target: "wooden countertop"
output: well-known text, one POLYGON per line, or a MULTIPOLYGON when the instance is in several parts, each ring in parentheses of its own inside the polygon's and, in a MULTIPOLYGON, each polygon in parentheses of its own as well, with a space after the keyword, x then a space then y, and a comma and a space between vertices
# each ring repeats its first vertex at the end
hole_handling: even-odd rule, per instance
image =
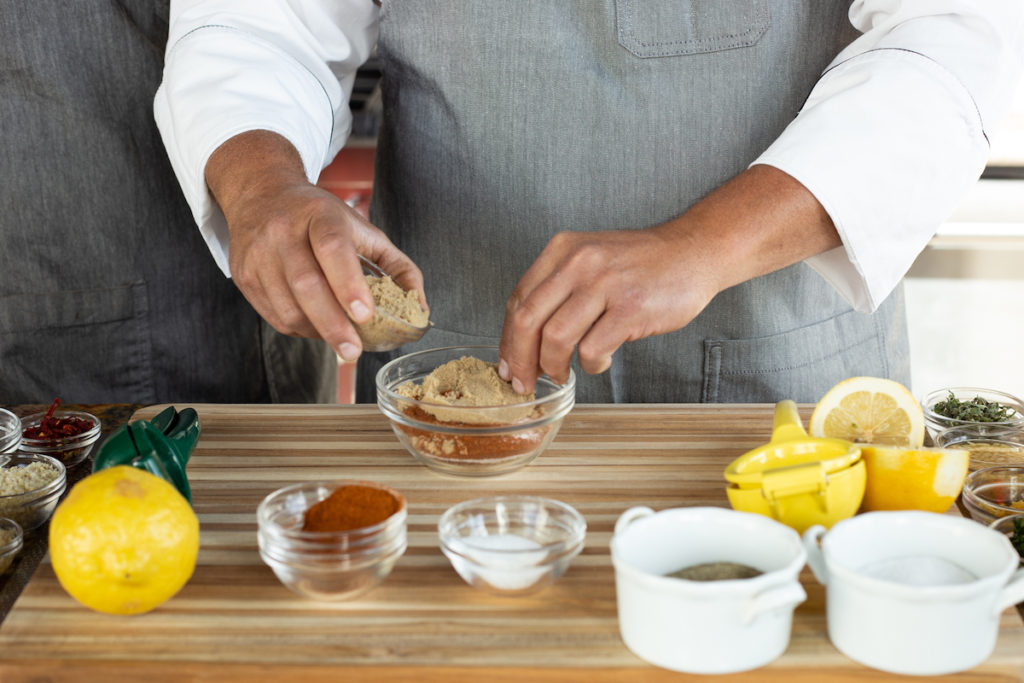
MULTIPOLYGON (((257 681, 417 680, 422 681, 660 681, 688 677, 647 665, 624 646, 619 635, 609 544, 615 519, 628 507, 727 506, 721 471, 732 458, 770 438, 771 405, 576 405, 549 450, 527 468, 503 477, 474 479, 439 475, 420 465, 404 451, 375 405, 259 406, 196 405, 204 431, 188 467, 195 509, 201 521, 201 549, 195 575, 180 593, 152 613, 128 618, 99 614, 78 605, 59 587, 48 561, 44 560, 0 627, 0 679, 6 683, 34 680, 257 681), (408 498, 409 548, 383 585, 351 602, 317 602, 298 597, 283 587, 257 554, 255 509, 264 496, 286 484, 341 478, 368 479, 395 487, 408 498), (501 493, 530 493, 556 498, 576 507, 588 520, 587 546, 558 583, 535 596, 496 598, 466 585, 437 548, 436 520, 448 506, 468 498, 501 493)), ((850 661, 830 644, 825 628, 824 591, 806 568, 801 577, 809 597, 795 612, 791 645, 781 658, 759 670, 718 680, 793 681, 850 681, 898 679, 850 661)), ((1024 681, 1024 623, 1016 609, 1005 610, 995 653, 978 668, 944 679, 948 681, 1024 681)), ((162 406, 140 410, 136 417, 151 418, 162 406)))

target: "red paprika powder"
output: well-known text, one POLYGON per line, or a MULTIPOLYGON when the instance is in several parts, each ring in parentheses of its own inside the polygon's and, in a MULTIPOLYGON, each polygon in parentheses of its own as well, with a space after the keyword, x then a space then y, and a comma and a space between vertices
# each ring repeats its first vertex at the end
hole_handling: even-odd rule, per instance
MULTIPOLYGON (((523 455, 539 447, 553 426, 547 425, 513 432, 489 434, 451 434, 443 432, 436 432, 403 425, 396 426, 408 435, 414 447, 423 452, 439 459, 465 461, 490 461, 523 455)), ((443 423, 430 414, 416 406, 409 406, 404 411, 407 416, 422 422, 461 425, 461 423, 443 423)), ((475 424, 471 427, 495 427, 504 425, 475 424)), ((540 417, 536 413, 532 418, 540 417)))
POLYGON ((401 505, 399 499, 389 490, 368 486, 352 484, 339 487, 329 496, 310 507, 305 513, 303 531, 324 532, 343 532, 380 524, 398 511, 401 505))

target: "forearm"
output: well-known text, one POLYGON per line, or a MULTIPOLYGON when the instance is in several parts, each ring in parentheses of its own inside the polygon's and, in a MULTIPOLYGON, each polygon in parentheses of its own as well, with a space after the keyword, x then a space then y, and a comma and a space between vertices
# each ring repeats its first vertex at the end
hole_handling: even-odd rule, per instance
POLYGON ((205 178, 210 191, 224 213, 230 225, 239 209, 245 205, 251 197, 271 195, 276 188, 299 184, 308 184, 300 155, 290 142, 278 134, 263 130, 246 131, 231 138, 217 148, 210 157, 205 169, 205 178))
POLYGON ((693 275, 704 279, 713 294, 745 281, 783 268, 841 245, 840 238, 827 212, 804 186, 784 172, 769 166, 755 165, 711 193, 678 218, 652 230, 672 243, 674 249, 691 250, 698 257, 685 259, 689 266, 699 262, 702 271, 693 275))

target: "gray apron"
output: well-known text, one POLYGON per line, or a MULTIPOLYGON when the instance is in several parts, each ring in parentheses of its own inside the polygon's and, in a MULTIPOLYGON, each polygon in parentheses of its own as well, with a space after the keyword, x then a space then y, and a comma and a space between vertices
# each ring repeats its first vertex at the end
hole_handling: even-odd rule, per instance
MULTIPOLYGON (((850 0, 560 0, 556 2, 489 0, 383 0, 378 51, 383 71, 383 118, 372 217, 423 269, 435 328, 411 349, 446 345, 498 342, 507 295, 556 231, 647 228, 679 215, 706 193, 746 168, 792 120, 825 66, 856 35, 846 18, 850 0)), ((848 376, 866 374, 910 381, 902 291, 898 288, 873 316, 857 313, 810 267, 799 264, 722 291, 694 321, 678 332, 624 344, 604 375, 578 375, 579 402, 707 402, 816 401, 831 385, 848 376)), ((367 354, 360 376, 360 400, 372 400, 373 372, 387 357, 367 354)))
POLYGON ((68 403, 334 401, 337 381, 336 357, 323 342, 288 338, 270 330, 215 265, 200 236, 172 172, 153 119, 152 99, 161 77, 168 18, 168 0, 17 0, 4 3, 0 15, 0 280, 0 403, 50 402, 56 395, 68 403))

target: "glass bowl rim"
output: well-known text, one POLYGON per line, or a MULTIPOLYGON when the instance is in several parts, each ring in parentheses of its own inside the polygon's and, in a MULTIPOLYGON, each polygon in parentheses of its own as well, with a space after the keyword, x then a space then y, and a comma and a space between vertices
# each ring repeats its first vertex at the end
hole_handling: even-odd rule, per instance
MULTIPOLYGON (((962 489, 965 504, 977 506, 981 504, 989 508, 1000 511, 1005 511, 1013 515, 1024 514, 1024 509, 1010 507, 990 500, 978 494, 971 484, 983 474, 993 473, 998 470, 1017 470, 1024 478, 1024 465, 996 465, 969 472, 964 482, 962 489)), ((1024 487, 1024 479, 1020 484, 1024 487)), ((1002 515, 1000 518, 1008 515, 1002 515)))
POLYGON ((555 499, 541 496, 525 495, 500 495, 481 497, 456 503, 443 512, 437 523, 438 535, 443 547, 476 564, 481 564, 477 558, 467 554, 452 546, 453 540, 474 550, 483 550, 495 556, 513 556, 524 553, 555 552, 556 556, 547 560, 545 564, 557 560, 558 556, 576 550, 585 540, 587 525, 585 518, 575 507, 555 499), (527 503, 539 504, 543 507, 554 507, 569 523, 568 533, 565 538, 540 545, 536 548, 522 549, 481 548, 464 540, 473 536, 454 536, 454 516, 476 507, 485 508, 492 513, 497 503, 510 503, 520 504, 527 503))
POLYGON ((272 561, 296 570, 312 572, 339 572, 360 571, 395 560, 404 554, 408 546, 408 539, 403 535, 395 539, 378 552, 370 553, 364 552, 353 555, 343 552, 326 552, 316 555, 290 552, 279 545, 271 544, 259 547, 259 554, 266 561, 272 561))
POLYGON ((21 419, 14 413, 6 409, 0 408, 0 446, 0 452, 13 447, 21 442, 23 429, 21 419), (4 431, 5 426, 9 426, 8 431, 4 431))
MULTIPOLYGON (((568 380, 561 385, 545 374, 537 379, 553 387, 551 393, 535 399, 512 404, 479 406, 456 406, 429 402, 400 395, 392 387, 383 385, 383 375, 401 363, 431 354, 435 354, 482 350, 494 352, 499 348, 494 345, 456 345, 421 350, 405 354, 388 362, 378 370, 375 379, 379 406, 391 419, 398 419, 394 410, 388 410, 390 405, 399 402, 417 407, 443 405, 444 409, 455 413, 478 414, 491 410, 535 408, 539 406, 556 405, 560 409, 535 419, 504 425, 479 426, 469 422, 452 423, 448 425, 420 420, 401 413, 401 423, 432 431, 457 433, 476 432, 497 433, 511 431, 517 431, 553 421, 569 411, 561 410, 564 403, 570 410, 575 398, 576 375, 570 367, 568 380)), ((394 386, 413 380, 405 379, 394 386)))
MULTIPOLYGON (((994 444, 994 445, 1015 447, 1024 452, 1024 430, 1015 429, 1013 434, 1020 434, 1020 439, 1016 441, 1006 439, 1007 434, 993 432, 989 434, 981 433, 974 435, 967 435, 963 438, 940 445, 940 438, 945 441, 942 437, 952 431, 961 429, 969 425, 956 425, 941 430, 933 437, 936 447, 945 449, 950 448, 961 448, 965 450, 970 450, 967 445, 977 445, 994 444)), ((998 423, 970 423, 979 425, 986 424, 1000 424, 998 423)), ((1014 466, 1012 465, 993 465, 989 467, 1002 466, 1014 466)))
MULTIPOLYGON (((42 439, 22 437, 22 446, 26 448, 65 450, 82 447, 96 441, 100 436, 102 425, 98 417, 86 411, 57 409, 53 412, 53 417, 74 417, 88 420, 92 425, 88 430, 72 436, 42 439)), ((31 427, 39 425, 46 414, 45 410, 21 417, 22 431, 31 427)))
POLYGON ((7 543, 0 545, 0 556, 4 556, 14 551, 18 551, 23 547, 24 539, 24 530, 20 524, 15 520, 5 517, 0 516, 0 527, 7 527, 12 529, 15 533, 14 537, 7 543))
POLYGON ((973 425, 998 426, 1002 425, 1013 426, 1024 425, 1024 400, 1010 393, 998 390, 981 387, 965 386, 951 386, 933 390, 925 394, 920 401, 926 420, 934 423, 941 424, 947 428, 958 426, 973 425), (985 394, 998 396, 1005 400, 998 401, 1003 405, 1012 408, 1017 412, 1010 419, 998 422, 982 422, 952 418, 938 414, 932 410, 932 406, 941 398, 946 398, 951 391, 956 398, 968 394, 980 395, 985 394))
MULTIPOLYGON (((22 458, 49 464, 56 468, 59 475, 46 484, 38 488, 15 494, 0 495, 0 501, 21 499, 25 499, 25 504, 34 503, 39 499, 57 492, 62 491, 66 483, 66 468, 60 460, 51 456, 41 453, 35 453, 23 451, 0 454, 0 469, 6 469, 12 458, 22 458)), ((27 462, 23 465, 32 464, 27 462)))

